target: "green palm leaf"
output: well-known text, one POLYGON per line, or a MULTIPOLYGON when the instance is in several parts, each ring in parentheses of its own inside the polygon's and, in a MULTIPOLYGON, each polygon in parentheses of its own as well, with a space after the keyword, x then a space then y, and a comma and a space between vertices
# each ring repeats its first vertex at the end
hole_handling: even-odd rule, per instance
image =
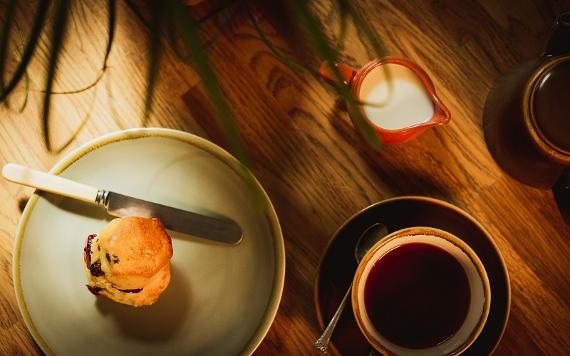
MULTIPOLYGON (((336 63, 338 58, 338 53, 335 48, 330 46, 326 36, 320 27, 319 23, 310 10, 307 2, 300 0, 290 0, 291 8, 301 24, 318 55, 326 61, 332 64, 336 63)), ((363 116, 360 109, 357 101, 352 92, 347 86, 341 85, 335 85, 334 87, 343 98, 347 99, 347 103, 349 111, 357 127, 368 144, 374 148, 379 149, 381 145, 379 138, 363 116)), ((342 75, 336 66, 331 65, 333 72, 339 83, 342 83, 342 75)))

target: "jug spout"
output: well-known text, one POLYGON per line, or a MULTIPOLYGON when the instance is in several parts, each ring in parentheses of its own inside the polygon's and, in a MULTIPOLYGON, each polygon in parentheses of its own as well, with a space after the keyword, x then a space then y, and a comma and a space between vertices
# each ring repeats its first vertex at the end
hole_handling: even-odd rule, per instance
POLYGON ((562 55, 566 54, 570 54, 570 12, 566 12, 559 15, 556 19, 551 29, 548 41, 543 55, 550 56, 562 55))
POLYGON ((429 122, 433 124, 430 126, 438 126, 445 125, 451 120, 451 115, 449 109, 443 104, 439 98, 435 93, 431 93, 434 106, 434 114, 432 118, 429 122))

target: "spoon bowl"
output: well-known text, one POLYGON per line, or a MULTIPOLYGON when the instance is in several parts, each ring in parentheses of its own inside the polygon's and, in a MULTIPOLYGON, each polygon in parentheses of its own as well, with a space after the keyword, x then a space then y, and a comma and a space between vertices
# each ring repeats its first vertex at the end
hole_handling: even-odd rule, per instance
POLYGON ((384 237, 388 235, 388 231, 385 225, 381 223, 377 223, 367 228, 361 235, 357 241, 354 253, 357 263, 359 263, 370 249, 373 246, 384 237))

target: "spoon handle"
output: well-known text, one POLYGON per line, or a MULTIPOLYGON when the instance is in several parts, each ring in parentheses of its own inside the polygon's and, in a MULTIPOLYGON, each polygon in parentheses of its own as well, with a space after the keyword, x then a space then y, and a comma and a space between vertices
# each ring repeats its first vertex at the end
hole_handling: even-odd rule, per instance
POLYGON ((325 329, 322 335, 315 341, 314 346, 325 354, 327 351, 328 345, 335 328, 347 302, 351 293, 352 283, 348 289, 336 311, 329 323, 325 329))

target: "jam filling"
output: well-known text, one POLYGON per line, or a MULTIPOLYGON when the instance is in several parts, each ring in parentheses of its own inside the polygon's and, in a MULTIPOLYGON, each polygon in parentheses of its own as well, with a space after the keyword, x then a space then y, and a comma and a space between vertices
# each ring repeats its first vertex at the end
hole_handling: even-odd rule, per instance
POLYGON ((92 234, 88 236, 85 247, 84 248, 84 260, 87 266, 91 264, 92 245, 94 238, 98 235, 94 234, 92 234))
POLYGON ((142 288, 138 288, 140 289, 117 289, 120 291, 126 293, 131 293, 133 294, 138 293, 142 291, 142 288))
POLYGON ((105 273, 102 271, 101 266, 101 261, 97 261, 92 264, 91 264, 89 269, 90 269, 91 274, 96 277, 103 276, 105 273))

